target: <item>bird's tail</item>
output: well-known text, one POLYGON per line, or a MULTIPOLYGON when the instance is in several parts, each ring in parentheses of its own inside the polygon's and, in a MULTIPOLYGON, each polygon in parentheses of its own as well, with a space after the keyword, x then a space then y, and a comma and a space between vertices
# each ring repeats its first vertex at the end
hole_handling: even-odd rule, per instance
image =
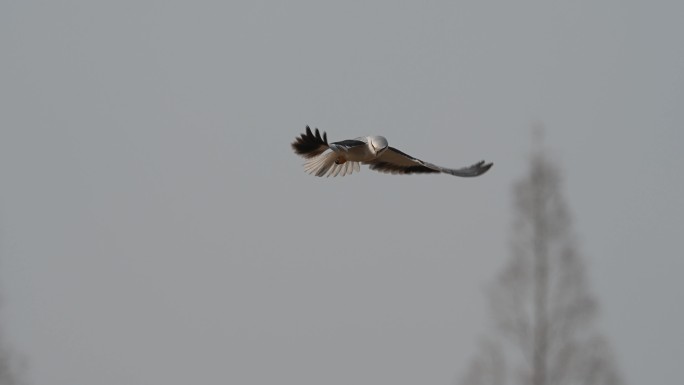
POLYGON ((354 173, 354 171, 359 172, 360 170, 360 163, 348 161, 342 164, 336 164, 337 154, 333 151, 329 150, 315 157, 309 159, 304 163, 305 171, 310 174, 313 174, 319 177, 343 176, 354 173))

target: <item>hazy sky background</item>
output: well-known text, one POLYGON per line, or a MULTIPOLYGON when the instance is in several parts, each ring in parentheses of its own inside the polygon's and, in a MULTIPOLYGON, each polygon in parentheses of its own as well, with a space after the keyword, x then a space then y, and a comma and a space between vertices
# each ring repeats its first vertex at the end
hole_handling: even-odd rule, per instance
POLYGON ((600 328, 612 342, 619 365, 629 384, 669 384, 681 380, 684 351, 683 253, 684 219, 684 1, 288 1, 66 1, 0 1, 0 269, 2 333, 26 357, 30 384, 75 385, 224 383, 229 384, 451 384, 462 375, 487 322, 484 289, 506 260, 511 220, 511 183, 525 173, 531 126, 544 123, 548 145, 566 173, 566 192, 581 247, 588 260, 592 285, 601 305, 600 328), (407 153, 444 166, 464 166, 484 158, 496 164, 488 174, 472 180, 443 175, 389 176, 367 170, 349 177, 321 179, 307 175, 288 145, 308 124, 326 130, 331 141, 378 133, 407 153))

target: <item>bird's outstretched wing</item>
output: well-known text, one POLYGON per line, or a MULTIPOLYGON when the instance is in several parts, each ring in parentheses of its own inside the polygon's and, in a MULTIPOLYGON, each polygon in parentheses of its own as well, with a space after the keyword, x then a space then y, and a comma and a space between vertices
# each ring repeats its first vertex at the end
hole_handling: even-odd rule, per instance
POLYGON ((319 155, 329 148, 327 139, 327 135, 324 131, 322 137, 317 127, 315 130, 315 135, 311 130, 309 126, 306 126, 306 131, 292 143, 292 147, 297 154, 307 158, 312 158, 319 155))
POLYGON ((420 160, 392 147, 388 147, 379 157, 374 160, 367 162, 370 169, 384 173, 399 174, 430 173, 445 173, 456 176, 465 177, 473 177, 481 175, 490 169, 493 164, 481 161, 469 166, 457 169, 450 169, 439 166, 420 160))

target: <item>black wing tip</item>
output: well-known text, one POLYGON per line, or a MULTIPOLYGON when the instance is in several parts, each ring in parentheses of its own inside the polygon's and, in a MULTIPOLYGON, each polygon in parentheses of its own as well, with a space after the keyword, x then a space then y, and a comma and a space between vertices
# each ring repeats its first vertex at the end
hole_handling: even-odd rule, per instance
POLYGON ((486 163, 484 160, 482 160, 471 166, 475 171, 475 174, 472 176, 477 176, 481 175, 485 173, 493 166, 493 162, 486 163))
POLYGON ((476 164, 485 172, 490 169, 493 165, 493 162, 486 163, 484 160, 482 160, 476 164))
POLYGON ((310 158, 318 155, 324 151, 328 146, 327 135, 324 131, 322 137, 318 128, 315 128, 315 133, 311 131, 311 127, 307 125, 304 133, 297 137, 291 145, 294 150, 297 154, 307 158, 310 158))
POLYGON ((480 161, 469 166, 459 169, 439 168, 441 172, 460 177, 466 177, 466 178, 479 176, 485 173, 493 166, 492 162, 487 163, 483 160, 480 161))

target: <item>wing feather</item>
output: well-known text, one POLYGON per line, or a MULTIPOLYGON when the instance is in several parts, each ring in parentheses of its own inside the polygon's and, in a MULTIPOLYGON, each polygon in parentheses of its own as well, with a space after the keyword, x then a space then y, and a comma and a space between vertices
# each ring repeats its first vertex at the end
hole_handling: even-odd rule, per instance
POLYGON ((369 168, 376 171, 385 173, 398 174, 431 173, 445 173, 456 176, 465 177, 473 177, 481 175, 490 169, 493 164, 481 161, 469 166, 457 169, 444 168, 421 160, 411 156, 393 147, 388 147, 377 159, 368 162, 369 168))
POLYGON ((297 137, 292 144, 295 153, 306 158, 312 158, 321 154, 329 148, 327 139, 327 135, 324 131, 322 137, 317 127, 315 130, 315 135, 311 130, 309 126, 306 126, 306 132, 297 137))
POLYGON ((345 152, 348 151, 353 148, 361 146, 366 146, 367 144, 368 143, 358 140, 354 139, 352 140, 347 140, 336 142, 329 144, 330 148, 336 151, 340 150, 345 152))

